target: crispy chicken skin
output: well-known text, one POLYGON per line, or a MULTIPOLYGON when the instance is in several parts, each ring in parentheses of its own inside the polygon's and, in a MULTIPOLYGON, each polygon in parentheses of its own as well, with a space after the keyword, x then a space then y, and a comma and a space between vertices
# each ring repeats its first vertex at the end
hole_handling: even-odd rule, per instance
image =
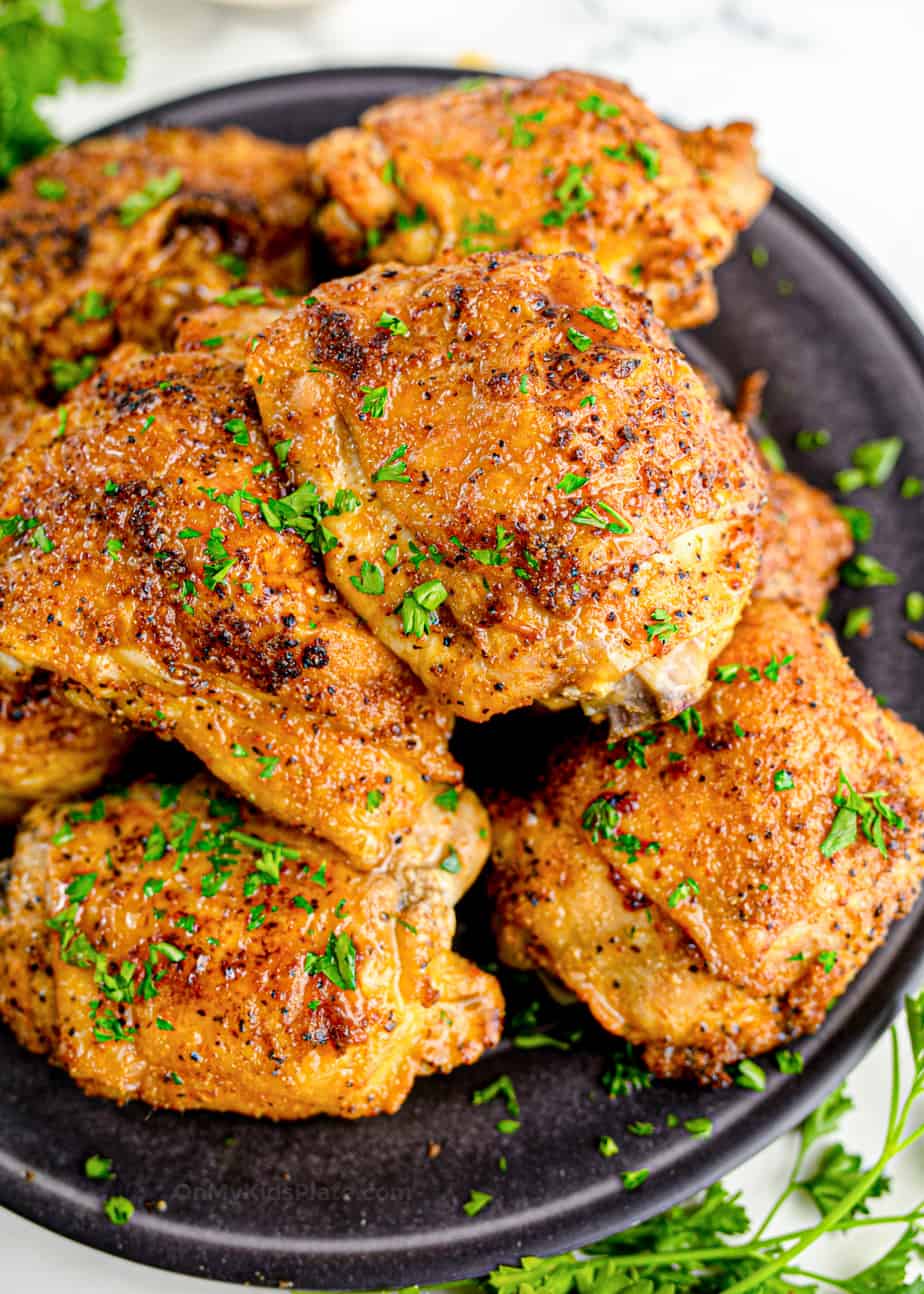
POLYGON ((183 129, 150 130, 140 137, 116 136, 90 140, 42 158, 16 171, 0 206, 0 392, 40 392, 50 396, 74 380, 73 365, 84 361, 88 367, 123 339, 155 349, 169 344, 175 314, 206 303, 236 286, 243 277, 301 291, 307 279, 308 219, 312 207, 303 153, 234 128, 213 134, 183 129))
POLYGON ((446 749, 452 721, 327 586, 305 539, 293 529, 282 529, 276 501, 285 490, 240 371, 212 352, 155 356, 117 355, 69 396, 66 433, 59 436, 58 410, 40 415, 7 471, 0 492, 0 515, 9 534, 0 541, 0 650, 24 666, 55 672, 74 698, 118 719, 178 738, 234 789, 274 816, 332 839, 365 866, 381 863, 408 841, 436 866, 452 842, 469 880, 486 853, 484 813, 472 795, 462 792, 457 814, 446 811, 434 798, 461 773, 446 749))
POLYGON ((275 323, 251 349, 246 366, 271 442, 284 446, 292 485, 312 481, 330 506, 348 489, 363 505, 324 518, 332 539, 324 556, 328 577, 386 646, 408 663, 440 701, 476 722, 535 701, 555 707, 578 703, 599 715, 609 710, 616 731, 629 731, 660 715, 668 717, 695 701, 706 687, 709 663, 724 645, 748 597, 757 566, 756 518, 763 501, 765 478, 743 429, 719 409, 640 295, 612 285, 592 260, 571 253, 546 258, 511 253, 478 255, 443 267, 374 267, 364 275, 324 285, 275 323))
POLYGON ((854 549, 850 528, 827 495, 792 473, 773 471, 770 475, 768 503, 761 515, 760 529, 763 548, 755 595, 771 599, 783 599, 820 614, 828 594, 837 582, 839 568, 854 549))
POLYGON ((450 950, 454 924, 451 895, 419 879, 429 873, 408 854, 397 874, 360 872, 334 845, 282 826, 225 797, 223 789, 202 777, 181 788, 137 782, 123 795, 104 797, 102 816, 87 803, 32 810, 20 830, 10 871, 6 913, 0 916, 0 1012, 24 1045, 60 1064, 88 1094, 176 1109, 212 1109, 287 1120, 325 1114, 354 1118, 398 1110, 417 1076, 473 1062, 499 1038, 503 1007, 498 982, 450 950))
POLYGON ((432 95, 401 97, 366 111, 358 128, 341 128, 309 145, 308 161, 318 202, 317 227, 340 264, 352 268, 372 260, 422 264, 442 255, 517 248, 542 254, 573 250, 593 255, 613 281, 638 287, 651 298, 660 317, 670 327, 689 327, 710 321, 718 310, 711 270, 732 252, 737 232, 753 220, 769 199, 770 184, 757 173, 751 126, 739 122, 720 129, 679 132, 663 122, 623 84, 589 74, 559 70, 534 81, 487 80, 468 90, 456 86, 432 95))
POLYGON ((116 769, 134 738, 104 719, 78 709, 63 698, 48 675, 42 672, 22 677, 0 679, 0 824, 16 821, 33 800, 58 800, 83 793, 95 786, 116 769))
POLYGON ((719 664, 718 679, 697 712, 615 747, 594 733, 551 755, 545 783, 531 798, 494 803, 495 855, 492 889, 501 957, 515 966, 540 968, 561 979, 609 1030, 645 1047, 645 1060, 659 1075, 726 1083, 725 1064, 818 1029, 827 1009, 882 941, 892 921, 910 910, 924 867, 924 737, 879 706, 843 660, 831 631, 804 610, 759 598, 750 606, 719 664), (822 851, 846 788, 842 774, 859 795, 881 794, 881 803, 902 818, 905 829, 880 816, 884 854, 857 827, 856 840, 826 857, 822 851))

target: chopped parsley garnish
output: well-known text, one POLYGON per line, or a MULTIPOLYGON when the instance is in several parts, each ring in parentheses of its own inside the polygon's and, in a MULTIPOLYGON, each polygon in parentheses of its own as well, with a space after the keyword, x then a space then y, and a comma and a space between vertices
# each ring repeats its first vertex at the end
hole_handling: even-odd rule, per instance
POLYGON ((765 435, 758 440, 758 447, 766 461, 772 470, 781 472, 786 470, 786 462, 779 443, 773 436, 765 435))
POLYGON ((657 742, 659 736, 656 732, 648 730, 639 732, 624 739, 622 744, 626 754, 617 758, 613 761, 615 769, 622 769, 632 764, 645 770, 648 766, 645 751, 647 747, 657 742))
POLYGON ((579 403, 579 407, 593 407, 596 403, 596 396, 592 394, 583 397, 579 403))
POLYGON ((247 273, 247 262, 239 256, 230 252, 221 252, 214 257, 215 263, 226 270, 236 279, 241 279, 245 277, 247 273))
POLYGON ((669 613, 662 609, 657 609, 651 612, 651 623, 645 625, 646 639, 650 642, 655 639, 664 642, 674 634, 678 632, 678 626, 671 621, 669 613))
POLYGON ((437 622, 436 609, 448 598, 448 591, 439 579, 432 579, 419 585, 405 594, 399 609, 405 635, 420 638, 429 633, 431 625, 437 622))
POLYGON ((867 606, 858 606, 850 609, 846 614, 843 630, 843 634, 846 639, 852 639, 858 636, 868 636, 872 629, 873 617, 872 607, 867 606))
POLYGON ((104 1212, 108 1220, 115 1225, 121 1226, 127 1224, 133 1216, 135 1209, 131 1201, 125 1196, 110 1196, 104 1203, 104 1212))
POLYGON ((472 1104, 476 1106, 482 1105, 496 1099, 502 1099, 505 1103, 509 1115, 514 1119, 519 1119, 521 1111, 512 1080, 507 1074, 502 1074, 496 1080, 485 1087, 476 1090, 472 1096, 472 1104))
POLYGON ((651 180, 658 177, 660 173, 660 153, 658 149, 642 141, 633 142, 633 150, 636 156, 643 165, 647 179, 651 180))
POLYGON ((162 176, 153 178, 140 190, 128 195, 119 208, 119 219, 122 227, 131 227, 147 214, 176 193, 183 184, 182 172, 177 168, 172 168, 162 176))
POLYGON ((584 333, 573 327, 568 327, 567 334, 569 340, 579 352, 586 352, 593 344, 592 339, 584 333))
POLYGON ((84 1176, 91 1180, 111 1180, 115 1175, 112 1170, 112 1159, 104 1156, 93 1154, 86 1159, 84 1165, 84 1176))
POLYGON ((804 1058, 801 1053, 788 1050, 784 1050, 776 1053, 776 1061, 779 1071, 784 1074, 799 1074, 803 1072, 804 1068, 804 1058))
POLYGON ((762 269, 768 265, 770 257, 767 248, 759 244, 753 247, 750 254, 751 263, 755 268, 762 269))
POLYGON ((852 463, 862 474, 863 479, 862 484, 876 489, 888 480, 892 473, 904 446, 903 440, 897 436, 887 438, 870 440, 857 446, 852 455, 852 463))
POLYGON ((648 1137, 654 1134, 655 1129, 652 1123, 645 1121, 634 1121, 627 1126, 627 1131, 632 1135, 642 1137, 648 1137))
POLYGON ((502 524, 498 524, 496 528, 496 541, 494 549, 474 549, 470 551, 471 558, 482 565, 497 566, 503 566, 509 562, 509 557, 503 556, 504 551, 513 541, 512 533, 506 531, 502 524))
POLYGON ((530 147, 535 141, 535 133, 529 129, 529 123, 541 124, 546 115, 545 109, 526 114, 515 114, 513 118, 513 125, 511 130, 510 143, 512 147, 521 149, 530 147))
POLYGON ((605 102, 599 94, 590 93, 576 105, 583 111, 592 113, 603 120, 613 118, 621 114, 622 109, 617 105, 605 102))
POLYGON ((364 397, 361 408, 361 413, 376 419, 384 417, 388 396, 388 386, 373 387, 361 386, 364 397))
POLYGON ((459 793, 456 787, 449 786, 435 796, 434 801, 440 808, 453 813, 457 811, 459 800, 459 793))
POLYGON ((93 374, 96 369, 98 361, 96 356, 88 354, 75 361, 59 359, 52 359, 50 366, 52 382, 56 390, 62 393, 67 392, 93 374))
POLYGON ((609 330, 614 331, 618 330, 620 326, 618 317, 612 308, 594 305, 581 310, 580 313, 592 321, 609 330))
POLYGON ((367 811, 373 811, 379 808, 384 800, 384 795, 380 790, 372 788, 368 791, 366 797, 366 807, 367 811))
POLYGON ((104 294, 94 289, 88 289, 74 305, 73 310, 74 317, 80 322, 103 319, 109 316, 114 309, 114 305, 104 294))
POLYGON ((266 298, 261 288, 257 286, 241 286, 230 289, 215 300, 217 304, 232 307, 244 305, 251 306, 260 306, 266 304, 266 298))
POLYGON ((454 846, 450 844, 447 848, 446 856, 442 860, 439 865, 440 869, 450 874, 454 875, 459 873, 461 869, 461 861, 457 851, 454 846))
POLYGON ((68 195, 68 188, 65 182, 48 177, 41 177, 34 182, 34 190, 37 196, 48 201, 61 201, 68 195))
POLYGON ((408 326, 397 316, 386 311, 383 311, 375 326, 387 329, 392 335, 399 336, 406 336, 409 332, 408 326))
POLYGON ((250 439, 245 420, 243 418, 236 417, 225 422, 224 429, 232 434, 233 442, 238 445, 245 446, 250 443, 250 439))
POLYGON ((696 880, 691 877, 685 877, 675 888, 668 897, 668 907, 673 910, 682 902, 696 898, 700 892, 700 888, 696 880))
POLYGON ((817 960, 826 974, 831 974, 838 959, 838 955, 836 951, 825 950, 818 953, 817 960))
POLYGON ((350 577, 350 582, 357 590, 365 595, 378 596, 384 594, 385 586, 383 571, 376 565, 365 560, 361 563, 361 572, 359 576, 354 575, 350 577))
POLYGON ((611 1158, 618 1154, 618 1146, 612 1136, 605 1134, 599 1138, 598 1145, 598 1151, 601 1156, 605 1158, 611 1158))
POLYGON ((902 499, 909 500, 917 498, 924 492, 924 484, 921 479, 912 475, 908 475, 902 481, 900 487, 900 495, 902 499))
POLYGON ((758 1064, 749 1057, 739 1062, 735 1076, 735 1083, 739 1086, 749 1090, 762 1091, 766 1088, 766 1074, 758 1064))
POLYGON ((860 588, 895 585, 898 581, 898 575, 883 565, 877 558, 867 553, 857 553, 841 566, 841 578, 850 588, 860 588))
POLYGON ((853 539, 857 543, 866 543, 872 538, 874 527, 874 520, 870 513, 864 509, 848 505, 838 505, 837 509, 842 518, 847 522, 850 527, 853 539))
POLYGON ((343 990, 351 991, 356 989, 356 950, 348 931, 329 935, 327 946, 323 954, 307 953, 304 962, 304 969, 309 974, 322 974, 334 985, 343 990))
POLYGON ((839 791, 832 797, 837 810, 828 834, 820 846, 822 854, 829 858, 856 842, 859 827, 868 841, 875 846, 884 857, 888 857, 884 836, 884 824, 897 830, 905 831, 905 824, 902 818, 884 802, 884 791, 856 793, 842 769, 839 774, 839 791))
POLYGON ((650 1173, 648 1169, 638 1169, 640 1170, 628 1171, 621 1173, 621 1178, 624 1186, 627 1191, 633 1191, 639 1188, 648 1180, 650 1173))
MULTIPOLYGON (((411 479, 408 473, 406 458, 408 451, 408 445, 400 445, 389 455, 381 466, 374 471, 371 478, 373 483, 393 482, 398 483, 409 483, 411 479)), ((381 392, 387 388, 379 388, 381 392)), ((380 413, 373 416, 381 416, 380 413)))
POLYGON ((804 452, 810 452, 827 445, 831 439, 831 434, 829 430, 823 428, 815 430, 800 430, 795 437, 795 444, 797 449, 804 452))
POLYGON ((924 593, 917 591, 911 591, 906 596, 904 606, 904 610, 905 618, 909 621, 915 623, 919 622, 924 616, 924 593))
POLYGON ((590 164, 583 166, 571 164, 568 168, 565 178, 553 193, 559 204, 558 208, 547 211, 542 218, 542 223, 547 226, 562 226, 573 216, 582 213, 594 196, 593 190, 585 183, 584 176, 591 169, 590 164))
POLYGON ((274 530, 292 529, 321 556, 332 550, 340 542, 324 524, 324 519, 329 516, 336 516, 356 511, 361 505, 360 501, 351 490, 338 490, 332 506, 321 499, 313 482, 307 480, 293 492, 280 499, 264 499, 259 502, 261 513, 266 523, 274 530))
POLYGON ((607 504, 601 501, 594 505, 586 505, 572 517, 573 524, 583 525, 605 530, 610 533, 618 535, 624 535, 632 533, 632 527, 629 522, 607 504))
POLYGON ((787 769, 779 769, 774 773, 773 780, 773 785, 776 792, 793 789, 795 785, 792 775, 787 769))
POLYGON ((485 1192, 472 1188, 469 1199, 463 1206, 463 1210, 468 1217, 473 1217, 478 1214, 492 1202, 493 1196, 485 1192))
POLYGON ((556 485, 555 488, 567 494, 570 494, 576 491, 586 484, 589 478, 569 472, 567 472, 556 485))
POLYGON ((685 1120, 683 1124, 684 1130, 690 1135, 699 1139, 707 1139, 711 1136, 713 1129, 713 1125, 710 1119, 702 1117, 685 1120))
POLYGON ((105 552, 113 561, 117 561, 121 560, 120 553, 124 546, 122 541, 114 537, 110 537, 105 544, 105 552))

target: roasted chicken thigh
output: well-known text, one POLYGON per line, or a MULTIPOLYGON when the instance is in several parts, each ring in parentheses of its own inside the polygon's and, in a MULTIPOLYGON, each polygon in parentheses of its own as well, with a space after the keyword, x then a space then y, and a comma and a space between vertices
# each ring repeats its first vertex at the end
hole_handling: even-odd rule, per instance
POLYGON ((333 845, 268 820, 225 796, 222 788, 201 777, 183 787, 141 783, 96 801, 32 810, 19 832, 0 924, 0 1012, 26 1047, 49 1055, 90 1094, 178 1109, 206 1108, 286 1120, 326 1114, 352 1118, 396 1111, 417 1076, 471 1062, 499 1039, 502 1003, 497 981, 451 951, 453 897, 410 850, 394 872, 363 873, 333 845))
POLYGON ((760 598, 751 605, 714 672, 715 682, 704 702, 666 725, 615 744, 594 733, 551 755, 544 785, 525 800, 500 797, 493 806, 496 847, 492 889, 501 957, 515 966, 539 968, 556 977, 585 1002, 605 1028, 645 1048, 645 1060, 658 1074, 726 1083, 726 1064, 819 1028, 826 1011, 884 938, 893 919, 909 912, 924 872, 924 737, 877 704, 840 655, 832 632, 802 609, 760 598))
POLYGON ((213 134, 184 129, 152 130, 139 136, 110 136, 62 149, 17 170, 0 202, 0 392, 41 393, 51 398, 88 374, 121 339, 156 348, 169 344, 175 315, 236 290, 244 277, 298 291, 307 280, 308 218, 312 207, 302 152, 233 128, 213 134))
POLYGON ((113 717, 179 739, 229 785, 274 816, 332 839, 365 867, 383 862, 409 842, 436 867, 451 846, 463 876, 471 880, 487 849, 485 816, 472 795, 445 789, 459 782, 460 770, 446 749, 451 723, 402 664, 380 645, 327 585, 311 551, 321 525, 316 498, 309 488, 287 495, 280 474, 283 450, 269 451, 253 401, 237 366, 221 361, 219 346, 207 354, 117 355, 69 398, 63 435, 57 409, 39 416, 3 475, 0 503, 0 649, 20 667, 46 669, 58 676, 69 695, 113 717))
POLYGON ((482 80, 470 87, 458 85, 428 96, 403 96, 366 111, 358 128, 340 128, 309 145, 308 160, 319 204, 317 226, 339 263, 352 268, 372 260, 423 264, 441 255, 516 248, 543 254, 574 250, 592 255, 615 282, 638 287, 650 297, 665 324, 679 328, 708 322, 718 311, 711 270, 730 254, 738 231, 751 222, 769 199, 770 185, 758 174, 750 126, 742 123, 692 132, 678 131, 663 122, 623 84, 589 74, 561 70, 535 80, 482 80))
POLYGON ((744 429, 721 410, 638 294, 613 286, 591 259, 570 253, 547 258, 512 253, 480 255, 437 268, 377 267, 358 277, 326 284, 272 325, 250 350, 247 369, 267 433, 286 463, 292 487, 317 490, 325 507, 323 547, 326 572, 341 594, 389 648, 412 668, 439 700, 473 721, 536 702, 555 707, 579 703, 594 714, 609 711, 615 730, 627 731, 685 708, 703 694, 710 662, 724 645, 751 591, 759 558, 756 527, 766 482, 744 429))

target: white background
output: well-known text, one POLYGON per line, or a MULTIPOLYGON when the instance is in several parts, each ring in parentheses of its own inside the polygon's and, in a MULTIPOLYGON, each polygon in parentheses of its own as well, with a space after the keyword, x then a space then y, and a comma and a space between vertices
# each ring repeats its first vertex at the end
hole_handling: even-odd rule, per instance
MULTIPOLYGON (((271 72, 323 65, 400 63, 484 65, 529 73, 569 64, 626 78, 659 110, 685 125, 744 117, 758 122, 761 153, 767 172, 814 208, 872 263, 915 316, 924 325, 924 195, 921 128, 924 69, 924 7, 919 0, 500 0, 466 0, 458 4, 398 0, 337 0, 257 11, 190 0, 123 0, 133 58, 128 83, 118 89, 69 91, 54 106, 54 120, 63 136, 73 135, 139 108, 196 89, 271 72)), ((216 1286, 137 1267, 87 1250, 0 1211, 1 1288, 13 1294, 65 1280, 69 1294, 201 1294, 216 1286)), ((858 1107, 845 1128, 848 1143, 872 1156, 887 1115, 888 1059, 883 1040, 856 1071, 848 1085, 858 1107)), ((785 1138, 735 1173, 732 1180, 756 1214, 782 1184, 793 1141, 785 1138)), ((845 1272, 874 1258, 887 1236, 862 1231, 849 1240, 839 1236, 813 1252, 810 1267, 845 1272)), ((895 1172, 890 1214, 924 1197, 924 1148, 913 1151, 895 1172)))

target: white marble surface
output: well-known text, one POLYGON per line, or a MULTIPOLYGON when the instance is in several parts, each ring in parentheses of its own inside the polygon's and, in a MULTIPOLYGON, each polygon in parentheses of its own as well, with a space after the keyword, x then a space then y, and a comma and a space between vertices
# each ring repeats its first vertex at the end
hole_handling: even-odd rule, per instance
MULTIPOLYGON (((924 206, 919 132, 924 13, 920 0, 605 0, 465 0, 464 4, 394 0, 324 0, 289 8, 216 5, 199 0, 124 0, 133 56, 129 82, 118 89, 68 92, 54 107, 54 119, 63 135, 72 135, 149 104, 210 85, 301 67, 370 63, 471 64, 473 56, 488 66, 530 72, 570 64, 625 77, 661 111, 686 124, 746 116, 759 123, 761 152, 768 172, 818 211, 862 252, 924 325, 924 255, 920 230, 924 206)), ((204 1294, 206 1283, 138 1268, 72 1244, 0 1211, 3 1290, 23 1291, 66 1278, 70 1294, 204 1294)), ((848 1141, 872 1155, 886 1117, 888 1055, 882 1042, 856 1071, 849 1084, 858 1106, 847 1126, 848 1141)), ((786 1137, 733 1175, 756 1214, 781 1181, 791 1148, 786 1137)), ((870 1234, 832 1240, 813 1265, 845 1270, 872 1257, 870 1234)), ((924 1197, 924 1162, 916 1152, 896 1171, 890 1210, 924 1197)))

